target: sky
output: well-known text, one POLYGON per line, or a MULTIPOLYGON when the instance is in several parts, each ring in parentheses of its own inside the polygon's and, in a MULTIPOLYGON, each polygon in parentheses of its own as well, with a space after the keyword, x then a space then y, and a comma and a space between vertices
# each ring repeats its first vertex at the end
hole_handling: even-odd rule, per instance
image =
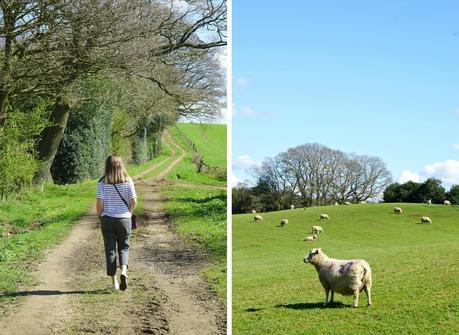
POLYGON ((384 160, 395 182, 422 181, 430 177, 441 178, 447 188, 452 184, 459 184, 459 1, 334 1, 286 0, 282 2, 255 0, 249 1, 233 0, 233 47, 232 52, 233 86, 232 118, 233 160, 233 183, 250 179, 246 169, 259 165, 263 159, 303 143, 319 143, 345 152, 378 156, 384 160))

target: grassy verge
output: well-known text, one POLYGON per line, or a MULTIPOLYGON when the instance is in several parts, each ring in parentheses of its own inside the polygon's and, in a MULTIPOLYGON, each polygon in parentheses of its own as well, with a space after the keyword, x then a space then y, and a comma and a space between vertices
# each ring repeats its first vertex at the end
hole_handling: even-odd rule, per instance
MULTIPOLYGON (((194 241, 210 253, 210 260, 213 265, 205 270, 204 274, 222 299, 226 299, 226 189, 213 188, 206 185, 219 186, 223 187, 226 183, 206 174, 199 174, 195 172, 190 153, 188 151, 185 159, 168 174, 167 179, 177 181, 176 175, 181 174, 180 182, 191 183, 193 187, 182 187, 178 184, 171 184, 166 187, 164 194, 167 199, 165 211, 171 218, 177 232, 189 239, 194 241)), ((181 141, 180 136, 172 129, 171 133, 177 141, 181 141)), ((181 142, 185 149, 185 144, 181 142)))
MULTIPOLYGON (((30 190, 18 199, 12 199, 0 204, 0 303, 6 303, 17 298, 8 294, 26 286, 34 284, 35 280, 30 271, 43 256, 44 250, 63 240, 67 235, 73 223, 86 213, 95 200, 97 181, 90 181, 82 183, 67 185, 61 185, 45 184, 43 193, 36 190, 30 190)), ((162 157, 141 165, 128 167, 128 171, 132 175, 148 169, 162 157)))
POLYGON ((429 207, 421 204, 396 204, 403 208, 403 215, 395 215, 392 210, 395 204, 367 204, 363 205, 318 207, 263 213, 264 222, 253 222, 253 214, 233 215, 233 334, 451 334, 457 332, 459 309, 459 296, 455 293, 459 284, 459 246, 457 242, 459 207, 450 207, 435 205, 429 207), (352 309, 352 297, 335 295, 336 304, 332 307, 322 308, 324 293, 314 267, 303 263, 303 258, 309 249, 320 247, 329 257, 345 259, 364 258, 371 264, 373 275, 372 308, 366 307, 366 295, 362 293, 359 300, 360 308, 352 309), (315 241, 307 243, 302 240, 309 234, 312 225, 321 225, 325 230, 315 241), (423 214, 434 220, 432 225, 420 224, 420 218, 423 214), (319 222, 320 212, 329 214, 331 220, 319 222), (287 227, 280 227, 279 221, 285 217, 290 221, 287 227))

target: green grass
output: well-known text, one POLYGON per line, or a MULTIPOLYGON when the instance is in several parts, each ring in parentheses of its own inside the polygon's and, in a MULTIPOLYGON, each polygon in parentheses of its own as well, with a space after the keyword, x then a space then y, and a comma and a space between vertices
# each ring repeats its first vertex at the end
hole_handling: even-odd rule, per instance
MULTIPOLYGON (((202 184, 220 186, 226 186, 226 179, 222 180, 213 175, 211 175, 204 173, 196 173, 196 168, 192 161, 192 153, 191 149, 188 144, 178 131, 174 128, 170 128, 169 130, 172 135, 180 144, 183 148, 187 150, 186 155, 184 159, 182 164, 180 164, 170 171, 167 177, 169 179, 176 179, 179 174, 181 182, 186 182, 196 184, 202 184)), ((225 159, 225 169, 226 167, 226 157, 225 159)), ((211 154, 207 156, 212 157, 211 154)), ((208 126, 214 126, 213 124, 208 126)), ((218 156, 221 152, 217 154, 218 156)), ((217 137, 215 140, 217 141, 217 137)))
POLYGON ((393 204, 368 204, 364 205, 316 207, 267 213, 262 213, 265 222, 252 222, 253 215, 246 214, 233 216, 233 334, 458 334, 459 296, 459 207, 428 206, 419 204, 396 204, 404 209, 402 215, 392 214, 393 204), (303 263, 303 258, 309 249, 319 246, 330 257, 343 259, 364 258, 370 263, 373 273, 372 308, 366 307, 366 297, 364 293, 359 297, 360 308, 352 309, 352 297, 336 295, 336 308, 322 308, 324 293, 313 266, 303 263), (311 225, 320 225, 325 229, 316 241, 308 243, 303 241, 305 235, 310 234, 311 225), (419 224, 422 215, 428 215, 433 221, 433 225, 419 224), (319 213, 329 213, 330 221, 318 222, 319 213), (278 227, 281 218, 289 218, 289 226, 282 228, 278 227))
MULTIPOLYGON (((191 155, 188 150, 185 159, 168 174, 167 179, 192 184, 192 187, 184 187, 174 184, 169 184, 163 193, 167 199, 165 211, 170 217, 177 232, 188 239, 197 243, 205 250, 210 253, 211 266, 205 270, 204 274, 222 299, 226 299, 226 232, 227 228, 226 221, 226 181, 220 181, 209 175, 196 173, 191 159, 191 155), (181 179, 177 180, 176 176, 177 172, 181 175, 181 179), (214 188, 219 185, 222 189, 214 188)), ((171 133, 177 141, 181 141, 180 135, 172 128, 171 133)), ((184 148, 188 148, 181 142, 184 148)))
POLYGON ((227 144, 226 142, 227 138, 227 129, 226 125, 218 124, 207 124, 185 123, 177 123, 177 127, 189 138, 194 142, 197 149, 203 156, 204 161, 211 166, 216 166, 226 168, 227 144))

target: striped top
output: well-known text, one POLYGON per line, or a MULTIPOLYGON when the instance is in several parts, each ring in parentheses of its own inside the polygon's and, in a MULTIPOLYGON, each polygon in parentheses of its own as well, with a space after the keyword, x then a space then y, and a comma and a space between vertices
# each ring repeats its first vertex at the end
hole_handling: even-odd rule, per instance
MULTIPOLYGON (((101 216, 107 216, 115 218, 130 218, 131 214, 124 202, 121 199, 113 184, 104 184, 103 180, 98 183, 98 186, 96 198, 103 200, 103 210, 101 216)), ((131 178, 129 178, 128 182, 116 184, 117 189, 129 206, 131 199, 136 198, 136 193, 134 184, 131 178)))

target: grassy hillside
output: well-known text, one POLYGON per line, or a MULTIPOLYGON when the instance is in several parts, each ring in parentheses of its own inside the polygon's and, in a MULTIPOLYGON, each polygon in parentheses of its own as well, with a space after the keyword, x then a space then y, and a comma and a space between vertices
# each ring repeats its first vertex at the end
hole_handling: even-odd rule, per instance
POLYGON ((184 123, 177 123, 177 127, 189 138, 194 142, 197 149, 203 156, 204 161, 211 166, 226 167, 227 146, 226 139, 227 129, 226 125, 218 124, 206 124, 184 123))
POLYGON ((267 213, 262 213, 265 222, 253 222, 253 215, 246 214, 233 216, 233 334, 452 334, 458 331, 459 299, 458 289, 459 285, 459 207, 428 206, 421 204, 397 204, 405 212, 401 215, 392 214, 393 204, 365 204, 360 205, 316 207, 267 213), (303 258, 309 249, 319 246, 330 257, 343 259, 364 258, 370 263, 373 273, 372 308, 366 307, 366 295, 362 293, 359 300, 360 308, 352 309, 352 296, 335 295, 336 304, 332 307, 323 308, 324 293, 314 267, 303 263, 303 258), (312 225, 321 225, 325 230, 316 241, 307 243, 302 240, 309 234, 312 225), (433 220, 433 225, 420 224, 420 218, 425 214, 433 220), (331 219, 326 222, 318 220, 320 213, 328 213, 331 219), (289 218, 288 227, 278 227, 281 218, 289 218))
MULTIPOLYGON (((183 148, 187 149, 186 155, 182 162, 171 170, 167 177, 171 181, 165 189, 165 196, 168 200, 166 204, 166 212, 171 218, 175 228, 178 233, 198 243, 210 255, 213 266, 205 271, 206 276, 220 296, 225 300, 226 290, 226 232, 227 228, 226 221, 226 180, 218 179, 214 176, 202 173, 196 173, 196 169, 192 161, 192 154, 191 149, 180 135, 175 128, 171 128, 170 132, 183 148), (182 178, 177 179, 178 173, 182 178)), ((198 127, 205 129, 219 129, 219 131, 207 133, 207 141, 214 144, 207 147, 207 157, 212 161, 217 162, 226 168, 226 156, 222 159, 221 154, 226 151, 226 126, 218 125, 200 125, 181 124, 178 126, 197 131, 198 127), (219 142, 224 148, 216 146, 219 142)), ((202 141, 202 135, 188 134, 191 139, 200 138, 202 141)))

